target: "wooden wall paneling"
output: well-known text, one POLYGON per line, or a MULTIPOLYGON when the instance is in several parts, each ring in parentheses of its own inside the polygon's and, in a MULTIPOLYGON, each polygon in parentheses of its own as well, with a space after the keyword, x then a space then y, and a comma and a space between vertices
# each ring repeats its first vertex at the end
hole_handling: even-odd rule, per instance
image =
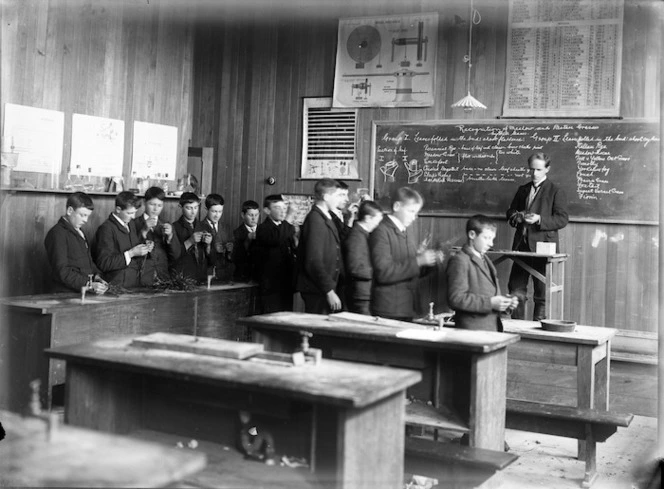
POLYGON ((273 167, 278 188, 281 188, 288 184, 290 175, 297 174, 292 170, 295 163, 289 155, 292 131, 285 131, 280 138, 278 128, 285 121, 289 121, 292 115, 297 118, 297 114, 290 114, 293 103, 291 96, 292 91, 293 69, 297 64, 293 62, 294 37, 293 32, 293 19, 280 21, 277 33, 275 56, 276 68, 275 104, 274 115, 274 126, 271 131, 274 136, 271 158, 273 162, 273 167))
MULTIPOLYGON (((10 59, 14 60, 18 59, 17 53, 18 49, 19 28, 18 9, 19 2, 0 2, 0 14, 2 17, 2 26, 3 30, 0 39, 0 52, 2 63, 2 69, 0 69, 0 93, 2 101, 15 99, 19 99, 15 94, 18 85, 16 78, 18 66, 14 62, 14 67, 10 68, 8 61, 10 59)), ((0 102, 0 123, 4 124, 5 104, 0 102)))
POLYGON ((653 4, 651 8, 646 10, 643 20, 644 29, 646 34, 645 66, 644 73, 644 117, 657 118, 659 114, 658 108, 660 107, 660 91, 659 89, 661 82, 659 63, 661 44, 662 20, 661 22, 662 3, 657 4, 653 4))
POLYGON ((646 40, 642 33, 643 20, 639 14, 641 7, 636 0, 627 0, 624 6, 622 67, 621 74, 621 97, 620 112, 623 117, 636 117, 643 116, 644 110, 642 91, 644 87, 643 79, 644 65, 643 54, 646 40))
MULTIPOLYGON (((31 78, 40 82, 28 85, 24 88, 30 95, 26 98, 30 101, 30 105, 34 105, 39 107, 43 107, 43 91, 39 86, 45 76, 47 28, 49 13, 48 9, 39 9, 34 14, 32 27, 36 35, 29 37, 28 49, 26 53, 28 57, 26 65, 31 67, 31 78)), ((29 72, 26 68, 26 76, 29 72)))

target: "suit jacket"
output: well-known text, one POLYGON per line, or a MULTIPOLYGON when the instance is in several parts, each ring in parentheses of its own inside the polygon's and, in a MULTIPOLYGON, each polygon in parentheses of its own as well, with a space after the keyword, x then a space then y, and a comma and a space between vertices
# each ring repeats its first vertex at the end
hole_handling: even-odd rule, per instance
POLYGON ((212 235, 212 242, 208 250, 206 246, 209 262, 207 267, 215 267, 216 277, 223 280, 230 280, 232 276, 230 257, 230 252, 227 251, 226 246, 228 242, 226 235, 222 228, 220 223, 217 223, 217 232, 214 227, 208 219, 200 220, 197 230, 204 230, 212 235), (218 253, 216 249, 218 245, 222 245, 222 251, 218 253))
POLYGON ((371 310, 374 315, 406 318, 415 316, 414 304, 418 278, 420 274, 420 268, 417 263, 417 244, 411 231, 401 232, 389 216, 385 216, 379 225, 371 234, 369 239, 371 259, 373 270, 373 282, 371 298, 371 310))
POLYGON ((92 258, 89 246, 89 238, 83 238, 65 218, 61 217, 57 223, 49 230, 44 242, 52 274, 52 287, 55 292, 72 291, 80 292, 81 288, 88 282, 88 275, 100 273, 92 258))
POLYGON ((175 263, 175 270, 186 278, 191 278, 202 284, 207 280, 208 263, 209 259, 206 253, 206 246, 203 241, 196 243, 188 249, 186 247, 184 243, 196 231, 200 230, 200 222, 196 219, 192 225, 182 216, 172 224, 175 236, 179 241, 181 248, 181 253, 179 258, 175 263))
POLYGON ((331 218, 335 225, 342 244, 344 243, 350 234, 352 228, 346 225, 343 219, 339 217, 336 213, 330 211, 331 218))
POLYGON ((507 212, 507 218, 511 225, 516 228, 513 244, 513 249, 518 249, 523 239, 525 230, 525 240, 530 251, 536 251, 536 242, 555 242, 558 250, 559 241, 558 230, 564 228, 568 222, 567 201, 564 191, 548 179, 546 179, 529 207, 527 207, 527 200, 533 183, 528 183, 519 187, 507 212), (511 217, 518 212, 531 212, 541 215, 541 220, 540 224, 529 225, 525 223, 515 223, 511 217))
MULTIPOLYGON (((150 255, 152 259, 158 278, 162 280, 168 280, 170 277, 170 271, 174 268, 176 260, 179 258, 181 251, 181 246, 179 241, 175 235, 172 236, 170 243, 168 243, 164 234, 162 222, 158 222, 157 226, 154 229, 147 232, 146 239, 154 241, 154 247, 150 255)), ((134 223, 137 231, 139 234, 145 226, 145 222, 144 214, 134 219, 134 223)))
POLYGON ((370 234, 361 226, 356 222, 343 245, 344 253, 344 262, 346 266, 346 280, 348 297, 358 300, 370 300, 371 296, 371 288, 373 273, 370 254, 369 243, 369 238, 370 234))
POLYGON ((98 267, 105 275, 109 283, 127 288, 142 286, 151 286, 154 282, 156 272, 150 255, 133 257, 128 265, 125 259, 124 252, 145 241, 138 234, 133 220, 128 223, 128 229, 121 225, 119 221, 111 214, 107 220, 98 228, 96 235, 96 262, 98 267))
POLYGON ((232 261, 235 266, 234 275, 233 277, 235 281, 244 282, 250 281, 256 279, 256 273, 254 259, 254 251, 255 239, 251 240, 248 238, 249 232, 243 222, 239 227, 235 229, 233 233, 234 239, 234 243, 232 257, 232 261))
POLYGON ((483 266, 482 261, 466 243, 462 249, 450 258, 447 268, 448 291, 447 292, 449 305, 455 312, 455 326, 459 328, 474 330, 503 331, 499 312, 493 310, 490 302, 492 297, 500 294, 500 288, 497 278, 496 270, 490 259, 484 259, 486 266, 483 266))
POLYGON ((277 225, 269 217, 257 226, 255 248, 256 255, 258 259, 258 272, 260 288, 265 293, 293 291, 293 285, 295 270, 295 228, 286 221, 281 221, 281 225, 277 225))
POLYGON ((337 229, 333 221, 327 218, 318 206, 314 205, 308 214, 301 228, 301 233, 297 256, 298 261, 297 290, 303 293, 325 295, 331 290, 336 290, 339 282, 343 277, 344 271, 341 242, 337 229))

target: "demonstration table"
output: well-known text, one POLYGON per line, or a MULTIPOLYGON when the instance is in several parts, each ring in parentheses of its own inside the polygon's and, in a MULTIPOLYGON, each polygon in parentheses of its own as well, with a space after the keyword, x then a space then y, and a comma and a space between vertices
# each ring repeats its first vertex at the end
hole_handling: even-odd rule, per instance
POLYGON ((440 331, 415 324, 347 313, 334 314, 329 316, 282 312, 239 319, 238 323, 252 329, 255 340, 263 343, 267 351, 294 351, 300 344, 300 332, 305 331, 314 335, 309 341, 311 346, 322 349, 325 357, 418 369, 423 372, 423 381, 408 390, 409 396, 417 400, 407 407, 406 423, 469 434, 469 446, 504 451, 507 346, 519 341, 517 335, 494 332, 457 330, 446 328, 440 331))
POLYGON ((257 430, 258 434, 274 429, 275 450, 279 453, 289 442, 292 447, 306 446, 308 459, 315 473, 338 488, 402 487, 404 446, 404 390, 422 379, 420 372, 387 367, 362 365, 325 359, 318 365, 290 366, 131 346, 133 337, 121 337, 46 350, 49 357, 66 361, 67 385, 65 420, 71 424, 110 432, 127 433, 142 428, 182 432, 185 436, 214 437, 216 442, 234 445, 237 437, 238 411, 244 410, 262 417, 257 430))
POLYGON ((565 272, 565 263, 569 255, 563 253, 547 254, 543 254, 532 252, 528 252, 504 250, 494 250, 486 253, 496 266, 507 259, 511 259, 514 263, 519 265, 533 277, 533 280, 537 280, 543 283, 545 287, 546 310, 547 318, 552 319, 562 319, 564 312, 564 295, 563 291, 565 272), (545 274, 543 275, 524 262, 523 258, 542 260, 546 262, 545 269, 545 274))
POLYGON ((88 294, 82 303, 80 294, 62 293, 3 298, 0 302, 0 408, 20 412, 26 408, 30 397, 29 381, 40 378, 42 403, 48 407, 51 403, 52 387, 65 381, 62 362, 48 361, 42 352, 46 348, 126 334, 150 333, 159 331, 192 334, 196 328, 198 335, 237 340, 245 340, 244 328, 238 328, 235 322, 236 318, 257 313, 257 286, 245 283, 230 285, 214 285, 209 288, 197 287, 191 291, 158 292, 139 288, 120 296, 88 294))
POLYGON ((45 420, 33 417, 23 417, 15 413, 0 410, 0 422, 6 431, 6 439, 0 442, 0 487, 160 487, 175 483, 190 475, 203 469, 206 465, 206 454, 188 450, 186 451, 161 445, 69 426, 59 426, 48 439, 45 420))

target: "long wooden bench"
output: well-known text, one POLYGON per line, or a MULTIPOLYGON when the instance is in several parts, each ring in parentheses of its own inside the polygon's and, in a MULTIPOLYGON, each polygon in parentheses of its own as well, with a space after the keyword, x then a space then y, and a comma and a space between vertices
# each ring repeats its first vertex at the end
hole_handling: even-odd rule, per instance
POLYGON ((519 458, 516 454, 506 452, 463 446, 457 443, 443 443, 425 438, 407 437, 405 444, 405 472, 435 478, 444 483, 444 487, 465 488, 477 487, 498 471, 503 469, 519 458))
POLYGON ((587 409, 512 399, 508 399, 506 406, 506 428, 553 435, 581 440, 586 442, 585 464, 585 474, 582 487, 589 487, 594 483, 597 477, 596 456, 596 442, 603 442, 616 432, 618 427, 628 427, 633 418, 633 414, 622 414, 592 409, 587 409))

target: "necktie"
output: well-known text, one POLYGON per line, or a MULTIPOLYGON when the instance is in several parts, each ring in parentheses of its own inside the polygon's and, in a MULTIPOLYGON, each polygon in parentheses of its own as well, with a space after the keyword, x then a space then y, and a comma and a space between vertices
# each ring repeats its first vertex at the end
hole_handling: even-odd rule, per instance
POLYGON ((539 190, 541 185, 539 186, 532 185, 527 201, 527 209, 529 209, 533 202, 539 190))

